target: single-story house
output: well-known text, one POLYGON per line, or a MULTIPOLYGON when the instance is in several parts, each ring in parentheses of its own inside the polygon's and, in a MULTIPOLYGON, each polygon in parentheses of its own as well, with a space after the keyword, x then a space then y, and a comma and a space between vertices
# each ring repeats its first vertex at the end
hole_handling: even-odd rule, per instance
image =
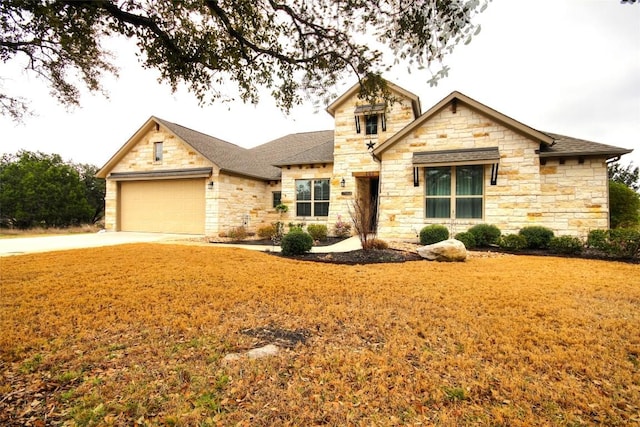
POLYGON ((445 224, 454 234, 479 223, 495 224, 505 233, 517 232, 523 226, 540 225, 551 228, 558 235, 586 236, 591 229, 607 229, 609 213, 607 164, 632 150, 536 130, 461 93, 455 91, 423 113, 418 96, 390 82, 394 102, 366 103, 359 98, 356 84, 326 108, 335 121, 334 130, 292 134, 248 149, 156 117, 150 117, 96 174, 107 180, 105 225, 108 230, 184 233, 218 235, 243 225, 251 232, 274 221, 327 224, 330 232, 337 220, 347 221, 355 199, 376 217, 374 227, 381 238, 414 239, 421 228, 429 224, 445 224), (283 215, 274 208, 282 203, 290 208, 283 215))

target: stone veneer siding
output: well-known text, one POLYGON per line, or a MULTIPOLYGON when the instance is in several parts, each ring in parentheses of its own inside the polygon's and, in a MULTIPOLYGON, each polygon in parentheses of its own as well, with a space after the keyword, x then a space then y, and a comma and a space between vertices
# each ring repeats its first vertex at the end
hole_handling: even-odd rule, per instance
POLYGON ((417 129, 382 154, 380 201, 379 236, 383 238, 415 239, 421 228, 428 224, 439 223, 447 226, 452 234, 466 230, 474 224, 483 223, 495 224, 504 233, 517 233, 520 228, 530 225, 542 225, 550 228, 558 235, 571 235, 585 237, 591 229, 608 227, 607 171, 604 159, 594 160, 586 159, 583 163, 569 159, 562 164, 557 160, 549 160, 546 165, 541 165, 537 151, 539 144, 463 105, 459 105, 455 114, 446 106, 417 129), (413 187, 413 152, 455 149, 463 149, 499 146, 500 158, 497 186, 490 185, 491 165, 485 165, 484 204, 484 218, 476 220, 425 219, 425 183, 424 168, 420 168, 420 186, 413 187), (578 181, 582 186, 576 187, 578 181))
MULTIPOLYGON (((277 218, 276 210, 271 208, 271 191, 279 190, 279 184, 272 183, 221 173, 219 168, 169 132, 164 132, 161 127, 159 131, 153 130, 146 133, 140 139, 123 157, 110 172, 136 172, 211 167, 213 171, 211 178, 202 178, 202 185, 206 186, 205 195, 206 199, 205 230, 206 235, 217 235, 221 232, 244 224, 246 218, 248 231, 255 231, 259 225, 277 218), (163 142, 163 158, 161 162, 154 162, 154 142, 163 142), (207 184, 211 181, 215 182, 212 190, 207 184)), ((118 182, 107 178, 106 183, 105 210, 105 228, 110 231, 118 231, 119 224, 118 211, 118 182)))

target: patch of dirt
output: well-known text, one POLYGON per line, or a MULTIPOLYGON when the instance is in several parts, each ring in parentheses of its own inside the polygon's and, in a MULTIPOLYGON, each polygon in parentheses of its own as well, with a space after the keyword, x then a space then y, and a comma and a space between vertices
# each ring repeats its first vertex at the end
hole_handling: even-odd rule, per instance
POLYGON ((256 343, 254 343, 253 347, 261 347, 268 344, 274 344, 280 347, 289 348, 293 348, 299 343, 304 344, 311 335, 310 331, 303 329, 290 330, 284 329, 274 326, 264 326, 266 327, 250 328, 240 330, 240 333, 256 338, 256 343))

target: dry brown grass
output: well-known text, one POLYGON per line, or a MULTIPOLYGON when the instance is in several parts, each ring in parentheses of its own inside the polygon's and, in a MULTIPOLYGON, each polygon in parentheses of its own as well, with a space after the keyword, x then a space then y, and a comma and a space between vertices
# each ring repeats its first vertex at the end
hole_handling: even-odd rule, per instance
POLYGON ((473 258, 464 264, 414 263, 359 266, 340 266, 296 261, 248 251, 207 247, 145 244, 0 258, 0 365, 0 425, 135 425, 442 425, 640 425, 640 266, 621 263, 544 257, 473 258), (222 362, 224 354, 245 350, 260 343, 240 330, 267 326, 292 331, 307 330, 309 340, 273 358, 222 362))

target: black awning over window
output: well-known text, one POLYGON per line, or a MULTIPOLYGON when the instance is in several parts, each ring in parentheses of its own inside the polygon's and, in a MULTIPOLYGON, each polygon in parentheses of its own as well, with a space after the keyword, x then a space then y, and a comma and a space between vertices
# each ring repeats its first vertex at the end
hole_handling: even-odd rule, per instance
POLYGON ((160 179, 185 178, 202 178, 211 176, 212 172, 212 167, 206 167, 204 168, 178 169, 166 170, 143 171, 139 172, 123 172, 111 173, 108 177, 108 179, 118 181, 137 180, 160 179))
POLYGON ((486 164, 493 164, 499 162, 500 156, 498 147, 488 147, 484 148, 447 150, 420 152, 413 153, 413 163, 414 167, 425 166, 438 166, 461 165, 486 164))
POLYGON ((354 114, 358 115, 364 115, 381 113, 385 112, 386 108, 386 103, 380 103, 378 104, 370 104, 366 105, 356 106, 354 114))

